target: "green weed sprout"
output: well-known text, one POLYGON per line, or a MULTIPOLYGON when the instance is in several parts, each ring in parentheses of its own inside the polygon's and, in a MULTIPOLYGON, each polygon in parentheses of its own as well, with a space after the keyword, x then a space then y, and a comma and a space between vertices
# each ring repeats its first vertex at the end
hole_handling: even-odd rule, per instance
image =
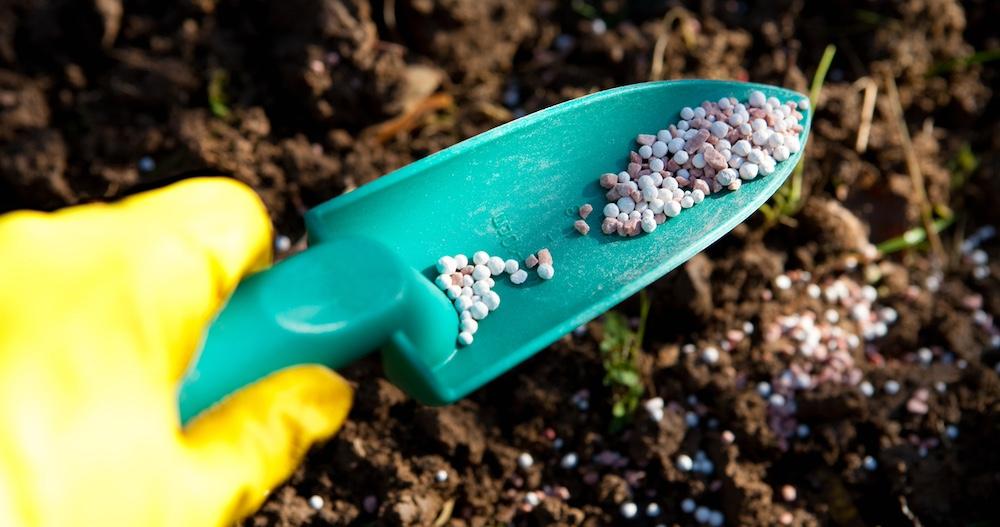
POLYGON ((611 432, 617 432, 631 420, 644 392, 644 387, 639 373, 638 358, 642 344, 650 306, 648 295, 644 289, 640 294, 640 317, 637 330, 632 331, 625 316, 620 313, 612 311, 607 313, 604 318, 603 337, 600 343, 600 347, 605 374, 603 383, 612 389, 612 413, 611 432))

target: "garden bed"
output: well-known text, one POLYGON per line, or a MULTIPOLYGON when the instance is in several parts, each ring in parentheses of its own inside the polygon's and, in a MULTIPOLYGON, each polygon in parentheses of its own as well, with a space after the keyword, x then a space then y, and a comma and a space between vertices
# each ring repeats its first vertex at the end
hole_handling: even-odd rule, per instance
MULTIPOLYGON (((647 289, 651 306, 636 363, 642 392, 632 418, 614 419, 611 405, 622 389, 606 385, 601 343, 615 347, 606 319, 594 320, 467 399, 445 409, 419 406, 382 378, 376 359, 367 360, 344 371, 357 387, 355 407, 339 436, 313 451, 302 468, 244 525, 606 525, 627 522, 636 525, 696 525, 685 498, 733 525, 985 525, 1000 522, 993 497, 1000 495, 1000 353, 994 316, 1000 314, 1000 243, 996 237, 962 249, 1000 223, 996 87, 996 2, 913 0, 893 4, 834 2, 707 2, 689 11, 670 2, 457 0, 437 3, 415 0, 354 0, 125 2, 17 0, 0 5, 0 211, 22 207, 45 209, 118 196, 180 176, 222 173, 252 184, 269 206, 285 253, 303 245, 303 211, 398 167, 518 116, 592 91, 657 78, 733 78, 782 85, 805 92, 827 46, 836 45, 836 55, 819 95, 797 201, 791 194, 647 289), (803 319, 845 339, 845 374, 781 380, 806 368, 823 371, 814 352, 804 352, 803 319), (861 324, 840 296, 869 295, 879 320, 861 324), (936 240, 920 242, 925 218, 943 228, 936 240), (876 255, 870 245, 891 241, 892 254, 876 255), (900 133, 899 104, 909 139, 900 133), (922 176, 926 199, 914 184, 922 176)), ((630 325, 639 325, 640 301, 633 299, 616 308, 630 325)))

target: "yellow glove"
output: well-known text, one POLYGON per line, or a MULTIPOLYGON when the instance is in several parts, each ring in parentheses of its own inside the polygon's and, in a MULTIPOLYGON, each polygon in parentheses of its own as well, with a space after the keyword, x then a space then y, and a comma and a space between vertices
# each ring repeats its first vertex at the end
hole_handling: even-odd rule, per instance
POLYGON ((238 392, 182 429, 178 423, 176 389, 210 321, 244 274, 265 266, 270 258, 270 225, 263 206, 250 189, 229 179, 190 180, 111 205, 84 205, 53 213, 17 212, 0 217, 0 526, 226 526, 257 509, 268 493, 295 469, 311 443, 329 438, 340 426, 350 407, 351 389, 341 377, 320 366, 301 366, 284 370, 238 392))

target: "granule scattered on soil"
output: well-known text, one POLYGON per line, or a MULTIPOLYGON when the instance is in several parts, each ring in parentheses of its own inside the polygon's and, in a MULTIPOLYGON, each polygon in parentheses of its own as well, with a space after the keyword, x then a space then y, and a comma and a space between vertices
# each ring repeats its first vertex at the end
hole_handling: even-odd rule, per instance
MULTIPOLYGON (((694 525, 698 508, 723 514, 727 526, 914 525, 980 525, 1000 524, 996 409, 1000 401, 1000 354, 992 341, 1000 305, 999 208, 997 62, 974 60, 996 48, 997 1, 907 0, 855 9, 838 2, 712 3, 466 0, 424 1, 309 0, 294 3, 198 0, 178 3, 124 2, 116 21, 93 2, 19 1, 0 4, 0 207, 44 209, 122 196, 137 184, 156 183, 180 175, 223 174, 251 184, 268 205, 277 230, 302 248, 305 209, 517 116, 602 89, 655 79, 704 78, 751 80, 806 91, 827 43, 838 49, 818 99, 802 175, 802 211, 765 231, 759 214, 648 289, 653 304, 638 366, 648 401, 661 398, 660 412, 639 408, 631 425, 613 435, 599 347, 602 321, 594 321, 454 406, 424 409, 384 379, 376 357, 343 370, 356 386, 355 404, 343 431, 311 452, 305 464, 243 525, 294 527, 313 525, 593 526, 622 524, 621 505, 636 504, 635 526, 694 525), (816 286, 842 278, 878 289, 878 304, 895 309, 899 317, 874 344, 884 364, 854 359, 864 378, 856 387, 833 382, 795 392, 797 423, 810 429, 781 450, 756 384, 779 378, 790 357, 762 352, 764 333, 783 316, 813 310, 822 321, 826 311, 795 282, 778 290, 775 278, 809 271, 816 286), (889 118, 884 75, 893 75, 931 204, 954 211, 956 220, 940 234, 952 260, 937 268, 921 247, 872 258, 863 249, 920 225, 920 207, 895 120, 889 118), (675 457, 700 451, 714 463, 713 476, 676 470, 675 457), (229 117, 218 117, 208 108, 208 87, 223 77, 229 117), (856 150, 869 83, 877 93, 865 151, 856 150), (526 472, 516 462, 523 451, 535 460, 526 472), (745 334, 727 351, 720 345, 738 330, 745 334), (906 409, 912 399, 926 403, 926 414, 906 409), (529 512, 522 509, 529 491, 540 503, 529 512), (719 353, 714 365, 702 358, 709 346, 719 353), (795 502, 784 501, 784 485, 796 488, 795 502), (322 510, 308 506, 313 495, 324 498, 322 510), (646 516, 654 502, 660 515, 646 516)), ((634 316, 635 300, 615 308, 634 316)))

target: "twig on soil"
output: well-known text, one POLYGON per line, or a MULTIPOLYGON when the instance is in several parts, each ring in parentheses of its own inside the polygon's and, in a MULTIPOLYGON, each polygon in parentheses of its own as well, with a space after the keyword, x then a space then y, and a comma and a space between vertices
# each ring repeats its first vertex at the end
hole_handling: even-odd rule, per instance
POLYGON ((890 108, 899 131, 901 143, 906 159, 908 170, 920 209, 924 230, 927 234, 934 257, 938 263, 942 263, 943 251, 941 242, 937 232, 934 228, 933 212, 927 197, 924 179, 920 168, 918 159, 915 153, 908 130, 895 81, 890 73, 885 75, 890 108))
POLYGON ((454 498, 448 500, 443 504, 442 509, 439 515, 433 524, 433 527, 443 527, 450 519, 452 515, 454 507, 455 502, 454 498))
POLYGON ((422 101, 414 105, 412 109, 397 117, 373 126, 361 133, 365 135, 370 130, 374 130, 374 139, 379 144, 384 144, 398 134, 408 132, 417 127, 420 117, 428 113, 454 106, 454 101, 451 95, 445 93, 431 94, 422 101))
POLYGON ((389 31, 396 32, 396 30, 395 0, 383 0, 383 19, 389 31))
POLYGON ((899 498, 900 507, 902 514, 908 518, 912 523, 916 527, 922 527, 922 524, 919 519, 912 511, 909 507, 907 500, 905 496, 900 495, 899 498))
POLYGON ((503 107, 488 101, 478 101, 474 106, 474 108, 487 117, 498 122, 506 122, 511 120, 513 116, 509 110, 503 107))
POLYGON ((864 95, 863 104, 861 110, 861 118, 856 141, 855 149, 858 153, 862 153, 866 152, 868 144, 878 90, 877 84, 869 75, 856 80, 855 87, 864 90, 864 95))
POLYGON ((687 22, 690 17, 690 13, 685 9, 681 7, 673 7, 663 16, 660 32, 655 43, 651 63, 650 80, 661 80, 665 53, 671 29, 675 22, 680 21, 681 25, 680 27, 681 35, 686 47, 691 48, 695 45, 695 37, 688 26, 687 22))

